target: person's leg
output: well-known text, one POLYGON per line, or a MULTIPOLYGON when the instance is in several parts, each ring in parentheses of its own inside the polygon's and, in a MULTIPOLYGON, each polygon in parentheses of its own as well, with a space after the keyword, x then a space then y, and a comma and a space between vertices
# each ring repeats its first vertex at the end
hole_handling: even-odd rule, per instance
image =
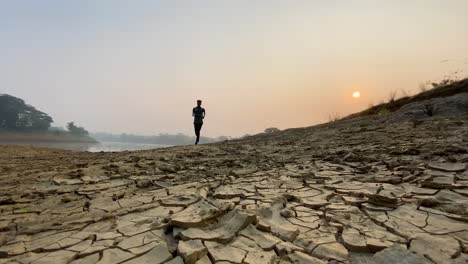
POLYGON ((201 140, 200 139, 200 134, 201 128, 203 125, 203 123, 199 124, 198 125, 198 137, 197 135, 198 139, 197 141, 201 140))
POLYGON ((195 128, 196 140, 195 144, 198 144, 200 136, 200 132, 202 124, 195 124, 195 128))

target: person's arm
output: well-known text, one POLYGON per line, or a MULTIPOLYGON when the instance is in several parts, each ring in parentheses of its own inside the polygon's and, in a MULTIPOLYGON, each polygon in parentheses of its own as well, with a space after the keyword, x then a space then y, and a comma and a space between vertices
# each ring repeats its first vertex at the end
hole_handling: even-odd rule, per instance
POLYGON ((193 108, 192 111, 192 117, 196 116, 195 115, 195 108, 193 108))
POLYGON ((203 110, 203 118, 205 118, 206 114, 206 112, 204 108, 203 110))

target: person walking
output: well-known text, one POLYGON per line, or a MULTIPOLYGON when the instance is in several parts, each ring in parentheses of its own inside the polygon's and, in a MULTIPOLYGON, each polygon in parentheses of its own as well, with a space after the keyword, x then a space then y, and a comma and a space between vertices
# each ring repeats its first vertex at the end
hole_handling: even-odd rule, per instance
POLYGON ((201 100, 197 100, 197 106, 193 108, 192 113, 193 118, 194 116, 194 127, 195 131, 196 139, 195 145, 197 145, 199 141, 200 137, 200 132, 203 124, 203 120, 206 114, 205 109, 201 107, 202 102, 201 100))

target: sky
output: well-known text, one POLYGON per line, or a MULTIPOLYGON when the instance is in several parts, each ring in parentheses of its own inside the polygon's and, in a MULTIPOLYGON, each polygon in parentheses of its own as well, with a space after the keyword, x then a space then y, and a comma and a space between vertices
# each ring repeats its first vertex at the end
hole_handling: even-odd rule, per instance
POLYGON ((242 0, 230 1, 208 0, 164 1, 78 0, 74 1, 52 0, 0 0, 0 92, 19 97, 54 118, 56 125, 63 126, 71 120, 93 132, 133 133, 138 134, 179 133, 193 134, 191 111, 198 99, 203 100, 206 116, 202 136, 239 136, 261 132, 268 127, 286 128, 308 126, 328 121, 331 115, 345 116, 388 98, 392 91, 416 93, 421 83, 440 80, 447 75, 460 78, 468 76, 468 0, 328 0, 278 1, 242 0), (352 98, 354 91, 360 91, 361 98, 352 98))

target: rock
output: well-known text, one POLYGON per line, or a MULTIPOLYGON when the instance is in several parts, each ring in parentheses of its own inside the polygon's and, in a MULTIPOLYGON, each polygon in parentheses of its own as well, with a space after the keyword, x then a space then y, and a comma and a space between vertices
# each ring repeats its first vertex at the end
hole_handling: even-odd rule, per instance
POLYGON ((398 219, 406 222, 421 228, 425 226, 426 226, 427 213, 426 213, 419 211, 415 205, 402 205, 395 210, 387 213, 390 216, 392 216, 398 219))
POLYGON ((428 167, 432 169, 437 170, 449 172, 462 172, 466 170, 467 165, 463 163, 448 163, 434 162, 430 162, 429 164, 428 162, 428 167))
POLYGON ((94 264, 98 262, 100 257, 98 253, 97 253, 90 255, 83 258, 80 258, 73 261, 69 264, 94 264))
POLYGON ((435 116, 453 117, 466 115, 468 112, 468 97, 467 93, 459 93, 454 95, 445 97, 438 97, 416 102, 410 103, 403 106, 391 115, 391 117, 387 119, 389 123, 402 122, 409 120, 415 120, 435 116))
POLYGON ((277 244, 281 242, 281 239, 278 238, 267 233, 262 232, 258 230, 253 226, 252 225, 248 225, 247 227, 240 232, 240 235, 244 236, 254 241, 264 250, 270 250, 274 248, 277 244))
POLYGON ((208 251, 207 250, 204 245, 203 245, 201 240, 190 240, 188 241, 179 241, 178 248, 178 253, 184 260, 186 264, 192 264, 206 256, 208 251))
POLYGON ((167 264, 184 264, 184 263, 183 259, 179 256, 175 258, 168 262, 164 262, 167 264))
POLYGON ((460 256, 453 260, 455 261, 452 263, 457 264, 464 264, 468 263, 468 255, 463 253, 460 256))
POLYGON ((270 232, 273 234, 286 241, 292 241, 296 238, 299 233, 299 231, 297 227, 293 225, 282 216, 281 215, 281 210, 283 209, 281 204, 276 204, 268 208, 259 209, 257 213, 259 217, 259 223, 257 226, 259 229, 270 232))
POLYGON ((251 214, 242 213, 237 209, 235 209, 230 212, 224 216, 219 219, 219 223, 212 229, 190 228, 181 232, 180 235, 184 240, 193 239, 198 239, 221 242, 224 243, 232 239, 242 229, 256 220, 256 216, 251 214))
POLYGON ((366 238, 366 242, 368 250, 373 253, 379 252, 389 247, 393 246, 395 242, 393 241, 382 239, 370 238, 366 238))
POLYGON ((55 184, 60 185, 76 185, 84 183, 79 179, 73 179, 65 178, 55 177, 53 181, 54 181, 55 184))
POLYGON ((243 197, 243 191, 232 187, 233 186, 221 186, 215 191, 214 196, 217 198, 225 199, 229 199, 237 197, 243 197))
MULTIPOLYGON (((436 209, 448 213, 462 215, 468 215, 468 198, 465 196, 458 193, 457 194, 457 190, 440 190, 435 196, 431 196, 428 198, 420 199, 420 206, 425 207, 436 209)), ((423 207, 419 209, 426 211, 423 207)))
POLYGON ((366 238, 360 234, 358 230, 351 228, 345 228, 342 234, 342 237, 344 245, 347 249, 351 251, 362 252, 369 252, 369 250, 367 246, 366 238))
POLYGON ((394 196, 390 193, 381 192, 377 194, 373 194, 368 196, 369 198, 368 202, 375 205, 387 207, 394 208, 398 207, 399 202, 399 198, 394 196))
POLYGON ((288 257, 291 262, 295 264, 326 264, 327 262, 316 258, 301 252, 294 252, 294 253, 289 255, 288 257))
POLYGON ((429 257, 434 262, 443 264, 444 263, 453 263, 453 259, 457 257, 462 251, 458 241, 452 237, 447 235, 441 236, 432 235, 428 234, 421 234, 412 240, 410 246, 410 250, 422 255, 429 257))
POLYGON ((232 247, 228 245, 224 245, 214 242, 207 241, 205 244, 208 249, 209 252, 212 257, 216 262, 221 261, 228 261, 234 263, 242 263, 243 260, 246 256, 247 252, 244 250, 238 248, 232 247))
POLYGON ((195 195, 180 195, 178 196, 177 196, 161 200, 161 205, 166 206, 179 206, 186 207, 199 201, 200 199, 200 197, 195 195))
POLYGON ((280 211, 280 215, 286 218, 289 218, 295 216, 294 212, 288 208, 285 208, 280 211))
POLYGON ((273 263, 277 256, 275 252, 273 251, 265 251, 261 252, 248 252, 246 257, 243 262, 247 264, 269 264, 273 263))
POLYGON ((133 259, 127 262, 124 263, 129 264, 148 264, 152 263, 156 264, 163 263, 171 259, 172 259, 172 255, 168 250, 166 243, 160 243, 152 249, 147 253, 139 257, 133 259))
POLYGON ((327 205, 328 203, 327 196, 328 198, 329 194, 323 194, 325 195, 314 196, 316 197, 305 198, 301 200, 303 206, 308 207, 314 209, 318 209, 323 206, 327 205))
POLYGON ((323 244, 319 245, 312 250, 311 255, 321 259, 330 260, 344 261, 347 260, 348 256, 348 250, 342 245, 338 243, 331 243, 329 244, 323 244))
POLYGON ((243 236, 239 236, 234 239, 234 240, 229 242, 229 244, 230 246, 245 250, 245 251, 250 252, 261 252, 265 251, 261 248, 259 246, 256 242, 250 239, 243 236))
POLYGON ((304 250, 304 249, 293 244, 289 242, 281 242, 275 245, 275 251, 281 256, 289 255, 297 251, 303 252, 304 250))
POLYGON ((99 262, 96 263, 102 264, 106 264, 117 263, 122 262, 131 258, 135 256, 134 255, 117 248, 111 248, 113 249, 108 249, 103 251, 103 255, 99 262))
POLYGON ((185 228, 203 226, 208 220, 217 216, 222 213, 218 208, 213 206, 205 201, 201 201, 191 205, 184 210, 176 214, 172 217, 170 221, 172 225, 185 228))
POLYGON ((157 245, 162 242, 156 241, 154 241, 149 243, 138 247, 133 247, 129 249, 128 249, 132 254, 136 255, 140 255, 146 253, 150 250, 157 246, 157 245))
POLYGON ((371 264, 411 264, 431 264, 431 262, 420 255, 416 254, 411 251, 404 248, 400 246, 393 246, 382 251, 378 253, 376 253, 372 259, 371 264))
POLYGON ((118 243, 118 247, 122 249, 127 250, 131 248, 139 247, 152 242, 154 241, 161 242, 162 238, 159 237, 155 235, 151 232, 146 232, 141 234, 140 234, 132 236, 133 237, 126 238, 122 240, 118 243))
POLYGON ((440 214, 436 214, 428 213, 427 224, 423 229, 425 231, 431 234, 437 235, 441 235, 458 232, 465 231, 467 230, 467 223, 452 219, 440 214))
POLYGON ((208 256, 206 256, 202 258, 195 263, 196 264, 212 264, 212 263, 208 256))
POLYGON ((368 199, 364 197, 360 198, 362 197, 343 196, 343 201, 344 199, 345 204, 354 206, 358 206, 368 201, 368 199))
POLYGON ((453 185, 454 185, 454 176, 450 175, 451 176, 437 176, 422 182, 422 186, 425 187, 437 189, 442 189, 450 187, 453 185))

